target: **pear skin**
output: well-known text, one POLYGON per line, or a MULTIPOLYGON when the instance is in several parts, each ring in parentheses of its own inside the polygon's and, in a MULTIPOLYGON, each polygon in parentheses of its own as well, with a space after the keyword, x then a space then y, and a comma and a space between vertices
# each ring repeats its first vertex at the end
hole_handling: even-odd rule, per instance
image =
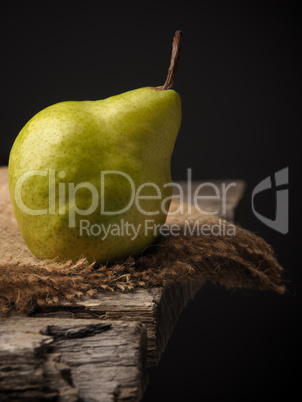
POLYGON ((177 92, 170 88, 171 84, 166 82, 166 87, 145 87, 97 101, 77 101, 61 102, 48 107, 36 114, 23 128, 14 142, 9 159, 9 184, 12 206, 24 241, 34 255, 41 259, 76 260, 84 256, 91 262, 106 263, 139 254, 159 236, 160 228, 165 222, 172 194, 171 177, 171 156, 181 123, 181 99, 177 92))

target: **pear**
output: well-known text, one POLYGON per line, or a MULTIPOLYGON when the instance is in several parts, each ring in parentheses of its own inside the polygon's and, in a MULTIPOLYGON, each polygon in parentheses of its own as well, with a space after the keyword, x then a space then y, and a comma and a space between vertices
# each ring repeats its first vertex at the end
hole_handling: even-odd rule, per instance
POLYGON ((181 32, 177 30, 173 40, 171 62, 165 84, 161 87, 143 87, 101 100, 93 101, 66 101, 47 107, 35 115, 21 130, 12 147, 9 159, 9 183, 11 203, 23 238, 30 251, 38 258, 76 261, 83 256, 92 262, 104 263, 111 262, 139 254, 160 235, 160 230, 166 219, 172 194, 171 175, 171 157, 181 122, 181 99, 173 87, 180 52, 181 32))

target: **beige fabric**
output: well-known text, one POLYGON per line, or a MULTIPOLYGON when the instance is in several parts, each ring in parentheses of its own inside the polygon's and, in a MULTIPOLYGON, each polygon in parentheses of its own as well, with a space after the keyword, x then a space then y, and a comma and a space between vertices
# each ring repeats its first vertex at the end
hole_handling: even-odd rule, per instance
MULTIPOLYGON (((168 225, 176 225, 180 230, 177 236, 162 236, 139 256, 108 266, 98 266, 87 262, 84 258, 75 263, 68 261, 63 263, 35 258, 27 248, 22 238, 12 211, 9 199, 7 179, 2 177, 0 184, 0 310, 4 313, 13 310, 29 312, 39 305, 55 305, 61 300, 72 300, 84 296, 92 296, 101 291, 130 291, 139 287, 163 286, 175 281, 204 280, 231 288, 252 288, 262 290, 269 289, 281 294, 286 291, 281 276, 283 270, 276 259, 272 248, 261 238, 237 225, 235 227, 235 235, 197 234, 184 233, 185 226, 189 224, 209 225, 210 230, 216 224, 232 225, 226 222, 222 222, 216 217, 205 216, 194 210, 189 214, 187 208, 185 214, 178 213, 166 219, 168 225)), ((172 203, 171 210, 178 210, 179 204, 172 203)))

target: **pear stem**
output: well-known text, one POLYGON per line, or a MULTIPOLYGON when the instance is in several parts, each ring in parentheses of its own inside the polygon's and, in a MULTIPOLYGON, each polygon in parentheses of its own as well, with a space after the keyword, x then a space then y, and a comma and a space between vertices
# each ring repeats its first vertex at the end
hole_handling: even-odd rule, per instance
POLYGON ((175 79, 178 65, 180 56, 181 47, 181 43, 183 35, 182 31, 178 30, 177 32, 176 30, 173 40, 172 47, 172 51, 170 65, 168 71, 167 77, 165 83, 162 87, 161 89, 164 90, 168 90, 173 88, 174 86, 175 79))

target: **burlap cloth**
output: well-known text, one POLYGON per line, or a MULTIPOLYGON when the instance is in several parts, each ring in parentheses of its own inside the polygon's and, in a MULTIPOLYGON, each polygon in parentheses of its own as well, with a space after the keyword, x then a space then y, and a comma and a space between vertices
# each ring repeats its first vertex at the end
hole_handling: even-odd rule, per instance
MULTIPOLYGON (((27 248, 21 236, 10 204, 6 174, 0 174, 0 183, 0 310, 3 314, 13 310, 29 313, 37 306, 54 305, 65 299, 71 301, 84 296, 92 297, 98 292, 130 291, 139 287, 163 286, 176 281, 208 281, 229 288, 245 288, 263 290, 271 290, 280 294, 286 292, 282 277, 283 270, 277 260, 271 247, 260 237, 236 225, 235 235, 205 235, 185 233, 180 231, 178 235, 161 236, 155 243, 143 251, 141 255, 109 266, 98 266, 87 262, 84 258, 75 263, 68 261, 61 263, 54 261, 42 261, 34 257, 27 248)), ((202 215, 194 208, 191 214, 169 216, 166 222, 170 225, 175 224, 181 227, 187 222, 214 225, 218 223, 218 217, 202 215)), ((177 210, 179 206, 172 202, 171 210, 177 210)), ((2 168, 0 173, 4 173, 2 168)))

